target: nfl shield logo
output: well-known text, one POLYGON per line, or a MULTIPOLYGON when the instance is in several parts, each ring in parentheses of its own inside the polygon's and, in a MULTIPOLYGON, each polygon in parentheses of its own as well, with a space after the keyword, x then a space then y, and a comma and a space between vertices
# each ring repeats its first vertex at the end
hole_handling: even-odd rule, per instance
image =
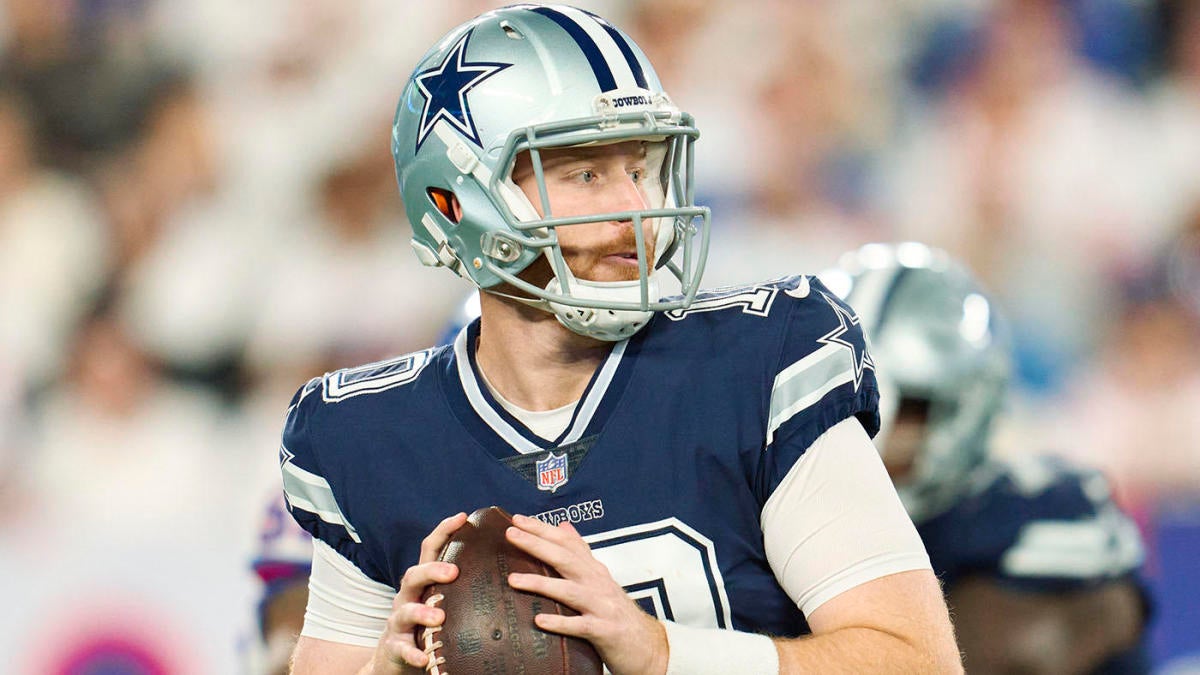
POLYGON ((568 459, 566 454, 556 455, 551 451, 546 458, 536 462, 537 484, 539 489, 553 492, 568 481, 568 459))

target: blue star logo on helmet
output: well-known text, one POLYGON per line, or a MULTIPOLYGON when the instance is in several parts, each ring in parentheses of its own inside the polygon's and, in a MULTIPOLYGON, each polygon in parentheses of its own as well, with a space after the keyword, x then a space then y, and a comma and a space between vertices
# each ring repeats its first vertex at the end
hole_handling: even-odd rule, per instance
POLYGON ((457 42, 439 66, 425 70, 414 76, 415 85, 425 99, 416 146, 418 150, 439 120, 446 121, 478 146, 482 147, 466 96, 474 87, 513 64, 490 62, 466 62, 465 53, 472 31, 468 31, 457 42))

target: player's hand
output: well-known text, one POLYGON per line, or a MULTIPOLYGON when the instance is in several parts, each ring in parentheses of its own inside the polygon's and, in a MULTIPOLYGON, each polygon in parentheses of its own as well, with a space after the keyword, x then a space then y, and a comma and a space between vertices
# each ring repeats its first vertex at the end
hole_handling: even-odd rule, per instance
POLYGON ((419 563, 406 570, 394 599, 386 630, 379 640, 370 672, 382 675, 421 673, 430 659, 416 639, 416 631, 423 627, 436 627, 442 624, 445 618, 443 609, 425 605, 420 598, 429 585, 436 583, 449 583, 459 575, 457 565, 437 561, 439 553, 452 534, 467 521, 466 513, 458 513, 441 521, 422 542, 419 563))
POLYGON ((641 673, 661 675, 667 671, 668 650, 665 631, 661 623, 644 612, 612 577, 607 568, 593 556, 588 545, 571 525, 565 522, 555 527, 534 518, 513 515, 514 526, 506 530, 506 538, 514 545, 551 566, 561 575, 561 579, 534 574, 511 573, 508 581, 513 588, 542 595, 575 609, 580 615, 571 617, 554 614, 539 614, 534 618, 537 626, 546 631, 583 638, 591 642, 614 675, 641 673))

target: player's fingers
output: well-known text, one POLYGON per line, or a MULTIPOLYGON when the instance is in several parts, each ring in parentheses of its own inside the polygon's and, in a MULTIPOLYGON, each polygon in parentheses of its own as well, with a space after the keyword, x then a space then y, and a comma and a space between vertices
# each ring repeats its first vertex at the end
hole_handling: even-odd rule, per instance
POLYGON ((419 564, 407 569, 401 580, 398 592, 392 603, 394 608, 401 604, 418 601, 426 586, 436 583, 449 583, 458 577, 458 567, 451 563, 435 561, 419 564))
POLYGON ((590 548, 570 523, 565 522, 556 527, 543 522, 540 519, 517 515, 513 517, 514 525, 522 530, 556 543, 566 548, 580 552, 586 551, 590 556, 590 548))
POLYGON ((544 576, 539 574, 511 573, 508 577, 508 583, 515 589, 532 593, 543 596, 572 608, 581 613, 589 611, 579 583, 565 579, 544 576))
MULTIPOLYGON (((534 518, 517 514, 512 517, 513 524, 522 530, 553 541, 564 543, 571 537, 567 530, 558 528, 542 521, 538 518, 534 518)), ((573 527, 570 532, 574 532, 573 527)))
POLYGON ((436 560, 442 549, 449 540, 450 536, 466 522, 467 516, 464 512, 460 512, 444 519, 421 542, 420 563, 436 560))
POLYGON ((396 608, 389 617, 389 627, 395 632, 402 635, 410 633, 414 626, 421 626, 434 627, 442 625, 445 619, 445 613, 441 608, 425 603, 414 602, 404 604, 396 608))
POLYGON ((542 630, 553 633, 588 639, 596 637, 595 620, 591 617, 582 615, 576 616, 568 616, 557 614, 536 614, 534 620, 536 625, 542 630))
POLYGON ((402 666, 406 663, 417 668, 423 668, 428 662, 428 657, 421 648, 416 645, 412 638, 410 633, 405 640, 401 635, 393 634, 386 636, 383 641, 383 645, 388 661, 397 666, 402 666))
POLYGON ((508 541, 518 548, 554 568, 561 576, 570 577, 579 574, 582 570, 581 562, 576 553, 557 543, 537 535, 515 527, 510 527, 505 530, 505 535, 508 541))

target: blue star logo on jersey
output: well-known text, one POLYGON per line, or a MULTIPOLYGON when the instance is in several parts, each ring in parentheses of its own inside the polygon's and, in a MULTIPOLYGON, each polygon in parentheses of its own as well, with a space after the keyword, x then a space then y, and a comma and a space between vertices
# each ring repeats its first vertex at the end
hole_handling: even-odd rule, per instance
POLYGON ((439 66, 423 71, 414 77, 416 86, 425 99, 416 146, 418 150, 439 120, 446 121, 478 146, 482 147, 478 132, 468 102, 467 94, 475 87, 497 73, 514 64, 466 61, 465 53, 472 31, 468 31, 453 47, 439 66))
POLYGON ((859 325, 860 321, 858 316, 823 292, 821 294, 832 308, 839 321, 839 326, 817 340, 819 343, 837 345, 850 350, 854 378, 853 383, 856 392, 860 387, 864 370, 869 369, 874 370, 875 366, 873 359, 865 345, 861 348, 853 342, 845 340, 842 336, 848 332, 851 326, 859 325))
POLYGON ((294 453, 290 452, 287 448, 281 445, 279 452, 279 462, 281 469, 283 465, 291 461, 295 457, 294 453))

